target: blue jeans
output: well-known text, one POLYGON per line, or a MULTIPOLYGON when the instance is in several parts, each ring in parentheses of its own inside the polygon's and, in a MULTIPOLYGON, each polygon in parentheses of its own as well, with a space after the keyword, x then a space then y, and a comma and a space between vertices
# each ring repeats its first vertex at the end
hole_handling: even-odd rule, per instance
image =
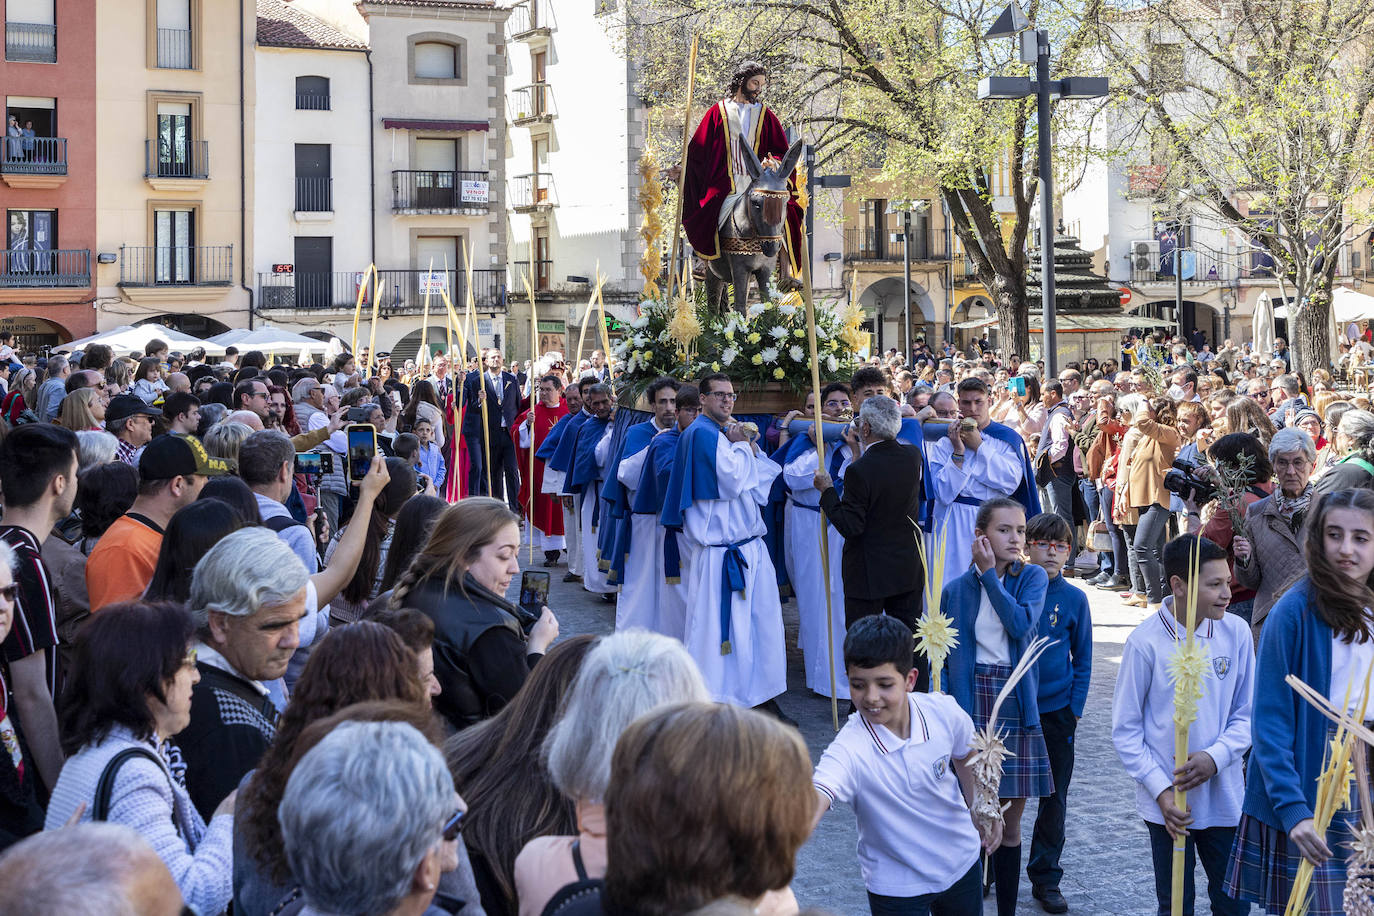
MULTIPOLYGON (((1200 855, 1208 883, 1211 916, 1246 916, 1250 911, 1250 904, 1236 900, 1224 893, 1223 886, 1236 830, 1233 826, 1189 830, 1186 843, 1183 912, 1186 916, 1194 916, 1194 875, 1196 859, 1200 855)), ((1170 916, 1172 895, 1172 868, 1173 840, 1162 825, 1146 822, 1150 837, 1152 859, 1159 916, 1170 916)))
POLYGON ((1111 520, 1114 503, 1114 488, 1104 487, 1098 492, 1103 506, 1103 517, 1113 544, 1111 563, 1111 571, 1114 578, 1130 580, 1128 545, 1123 529, 1111 520))
POLYGON ((980 916, 983 910, 981 860, 981 853, 979 860, 957 881, 945 891, 913 897, 892 897, 868 893, 871 916, 980 916))
POLYGON ((1162 553, 1168 534, 1168 526, 1171 514, 1167 507, 1153 504, 1140 511, 1133 540, 1133 547, 1145 591, 1151 604, 1160 604, 1164 595, 1162 553))

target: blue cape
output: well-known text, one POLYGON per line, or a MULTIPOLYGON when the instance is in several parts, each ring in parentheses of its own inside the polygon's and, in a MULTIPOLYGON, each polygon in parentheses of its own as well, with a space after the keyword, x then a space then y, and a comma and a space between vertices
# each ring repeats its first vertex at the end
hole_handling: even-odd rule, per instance
POLYGON ((664 496, 664 504, 659 518, 665 527, 681 530, 685 519, 685 511, 694 501, 720 499, 715 466, 717 444, 723 428, 703 413, 680 435, 672 469, 664 496))
MULTIPOLYGON (((682 432, 675 426, 651 439, 632 508, 633 513, 659 515, 662 511, 682 432)), ((663 555, 665 582, 676 585, 680 580, 680 553, 676 531, 667 528, 665 532, 663 555)))
MULTIPOLYGON (((584 411, 580 411, 575 415, 568 417, 551 431, 550 438, 557 429, 563 427, 550 458, 546 458, 546 466, 556 471, 566 473, 570 468, 573 460, 578 430, 591 416, 584 411)), ((536 458, 541 456, 536 452, 536 458)))
MULTIPOLYGON (((599 480, 601 471, 595 457, 595 450, 601 439, 609 422, 609 418, 604 420, 589 416, 578 428, 572 461, 568 471, 565 486, 570 493, 582 493, 589 484, 599 480)), ((598 488, 593 488, 588 494, 599 498, 598 488)))
POLYGON ((560 418, 550 430, 545 439, 536 451, 535 456, 547 464, 553 457, 556 449, 564 434, 568 430, 570 421, 579 414, 569 413, 560 418))
POLYGON ((1023 505, 1028 519, 1041 513, 1041 505, 1037 488, 1034 482, 1035 478, 1033 465, 1024 441, 1018 433, 1003 424, 992 422, 980 432, 984 435, 997 439, 1012 447, 1021 456, 1023 471, 1020 484, 1011 497, 1023 505))
POLYGON ((618 480, 618 469, 621 462, 647 447, 658 430, 651 420, 630 427, 625 431, 608 466, 607 475, 599 494, 604 502, 606 513, 598 530, 598 555, 607 566, 609 582, 616 583, 624 581, 624 568, 631 546, 632 534, 630 496, 629 488, 618 480), (609 517, 611 522, 604 522, 605 517, 609 517))

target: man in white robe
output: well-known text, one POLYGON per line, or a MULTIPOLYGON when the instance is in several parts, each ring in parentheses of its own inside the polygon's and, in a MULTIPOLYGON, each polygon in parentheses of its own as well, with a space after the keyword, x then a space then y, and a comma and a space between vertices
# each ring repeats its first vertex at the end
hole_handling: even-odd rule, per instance
POLYGON ((786 690, 786 662, 783 625, 775 571, 763 540, 766 529, 759 507, 767 503, 773 481, 782 470, 755 445, 756 434, 730 418, 735 398, 732 381, 717 373, 701 380, 702 414, 681 437, 661 519, 669 527, 680 528, 687 611, 684 642, 717 701, 752 707, 767 704, 786 690))

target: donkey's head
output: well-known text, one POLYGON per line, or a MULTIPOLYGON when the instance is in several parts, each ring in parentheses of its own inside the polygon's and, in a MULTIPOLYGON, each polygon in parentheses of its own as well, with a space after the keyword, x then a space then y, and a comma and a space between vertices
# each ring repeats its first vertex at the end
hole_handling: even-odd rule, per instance
POLYGON ((745 156, 745 164, 752 178, 748 191, 750 218, 759 236, 779 236, 786 217, 786 205, 789 198, 788 180, 794 171, 804 145, 800 139, 793 143, 780 161, 770 156, 761 163, 746 137, 741 136, 739 141, 745 156))

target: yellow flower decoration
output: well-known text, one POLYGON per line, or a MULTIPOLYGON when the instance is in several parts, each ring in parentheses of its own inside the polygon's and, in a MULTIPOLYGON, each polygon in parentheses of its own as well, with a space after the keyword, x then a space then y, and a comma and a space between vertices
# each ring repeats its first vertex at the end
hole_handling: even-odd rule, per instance
POLYGON ((718 361, 711 364, 713 371, 717 372, 721 371, 721 365, 718 361))
POLYGON ((793 337, 800 339, 805 337, 806 333, 805 329, 799 328, 793 330, 793 337))
POLYGON ((761 334, 757 332, 751 332, 746 339, 750 344, 758 344, 761 340, 761 334))
POLYGON ((773 370, 773 375, 775 379, 780 380, 784 379, 786 376, 786 372, 780 367, 778 367, 773 370))
POLYGON ((756 354, 751 358, 751 362, 755 365, 763 365, 763 358, 761 354, 756 354))

